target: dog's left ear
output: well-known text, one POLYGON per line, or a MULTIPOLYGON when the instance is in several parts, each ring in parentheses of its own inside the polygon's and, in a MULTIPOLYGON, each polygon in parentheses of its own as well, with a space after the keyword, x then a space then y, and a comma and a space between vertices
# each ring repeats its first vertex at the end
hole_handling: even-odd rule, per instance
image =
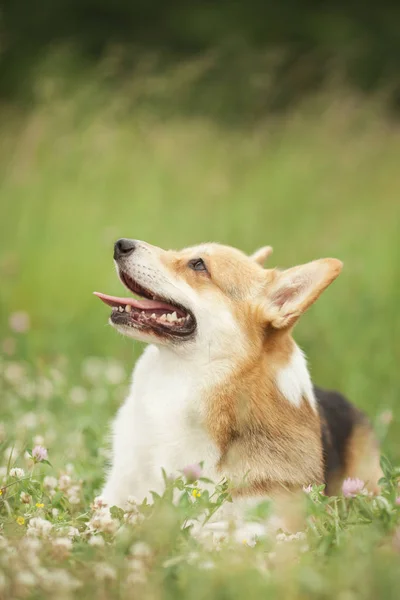
POLYGON ((339 259, 328 258, 318 260, 280 272, 274 271, 267 271, 268 282, 266 286, 267 297, 266 314, 268 320, 272 326, 278 329, 292 327, 298 319, 317 299, 324 290, 334 281, 341 271, 343 264, 339 259))
POLYGON ((250 257, 252 260, 263 266, 268 257, 272 254, 273 250, 274 249, 270 246, 266 246, 259 249, 253 253, 250 257))

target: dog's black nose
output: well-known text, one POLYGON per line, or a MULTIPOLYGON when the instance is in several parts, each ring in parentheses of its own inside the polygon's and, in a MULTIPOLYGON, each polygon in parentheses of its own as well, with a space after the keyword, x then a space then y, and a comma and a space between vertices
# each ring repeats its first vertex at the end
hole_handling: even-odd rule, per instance
POLYGON ((125 238, 121 238, 115 243, 114 248, 114 259, 117 260, 123 257, 127 257, 135 250, 136 244, 134 240, 129 239, 125 238))

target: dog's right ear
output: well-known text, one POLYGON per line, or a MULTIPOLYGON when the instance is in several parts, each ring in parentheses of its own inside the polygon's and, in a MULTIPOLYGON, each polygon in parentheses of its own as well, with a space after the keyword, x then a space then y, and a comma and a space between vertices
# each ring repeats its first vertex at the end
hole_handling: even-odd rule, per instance
POLYGON ((266 246, 259 249, 253 253, 250 257, 252 260, 263 266, 268 257, 272 254, 273 250, 274 249, 270 246, 266 246))
POLYGON ((318 260, 282 271, 266 271, 268 282, 266 286, 266 298, 265 311, 267 319, 274 328, 281 329, 293 326, 298 319, 317 299, 324 290, 334 281, 341 271, 343 265, 341 261, 332 258, 318 260))

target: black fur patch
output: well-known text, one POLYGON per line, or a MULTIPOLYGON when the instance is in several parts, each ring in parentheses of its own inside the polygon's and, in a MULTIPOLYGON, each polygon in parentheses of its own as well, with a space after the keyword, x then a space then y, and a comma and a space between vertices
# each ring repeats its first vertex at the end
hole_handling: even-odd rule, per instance
POLYGON ((317 399, 319 412, 321 421, 321 435, 323 447, 324 463, 324 478, 326 486, 326 493, 329 493, 329 480, 336 473, 343 471, 346 465, 346 455, 348 442, 356 424, 367 423, 366 417, 338 392, 326 390, 314 386, 314 391, 317 399))

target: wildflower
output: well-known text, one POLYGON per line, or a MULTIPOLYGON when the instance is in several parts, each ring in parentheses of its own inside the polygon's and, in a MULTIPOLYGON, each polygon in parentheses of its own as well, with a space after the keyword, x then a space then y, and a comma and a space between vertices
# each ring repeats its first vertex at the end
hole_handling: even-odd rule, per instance
POLYGON ((50 476, 46 476, 43 480, 43 484, 46 489, 52 490, 56 488, 57 486, 57 479, 54 477, 50 476))
POLYGON ((18 516, 16 520, 17 524, 21 526, 25 524, 25 521, 24 517, 20 516, 18 516))
POLYGON ((26 311, 18 311, 11 314, 9 318, 9 325, 12 330, 17 333, 24 333, 28 331, 30 327, 30 317, 26 311))
POLYGON ((110 565, 106 563, 97 563, 95 573, 96 578, 104 581, 107 580, 111 581, 116 579, 117 575, 115 568, 110 565))
POLYGON ((100 535, 92 535, 88 540, 88 544, 93 547, 103 547, 105 543, 103 537, 100 535))
POLYGON ((312 491, 312 484, 307 485, 309 486, 303 486, 303 490, 306 494, 310 494, 312 491))
POLYGON ((40 462, 47 459, 48 455, 47 449, 40 445, 38 445, 33 448, 32 453, 32 458, 33 458, 35 462, 40 462))
POLYGON ((151 556, 152 552, 150 547, 147 543, 143 542, 137 542, 131 546, 130 551, 131 555, 135 558, 139 560, 143 560, 146 559, 151 556))
POLYGON ((0 422, 0 443, 4 442, 6 439, 6 427, 4 423, 5 422, 0 422))
POLYGON ((1 488, 0 490, 0 496, 4 495, 3 494, 3 490, 1 488))
POLYGON ((192 496, 195 498, 200 498, 201 496, 201 492, 195 488, 195 489, 192 490, 192 496))
POLYGON ((111 384, 117 385, 123 382, 125 378, 125 371, 123 367, 118 362, 113 361, 106 365, 105 372, 104 372, 107 382, 111 384))
POLYGON ((54 595, 54 590, 57 590, 58 597, 64 597, 63 592, 73 591, 82 585, 82 583, 71 575, 66 571, 62 569, 43 569, 40 570, 40 576, 41 584, 45 590, 52 592, 54 595))
POLYGON ((390 409, 383 411, 379 416, 379 421, 383 424, 389 426, 393 419, 393 413, 390 409))
POLYGON ((24 477, 25 473, 23 469, 21 468, 12 468, 9 473, 11 477, 20 478, 24 477))
POLYGON ((41 503, 37 502, 36 504, 36 508, 40 508, 38 509, 44 508, 44 503, 41 503))
POLYGON ((68 489, 70 486, 72 481, 70 476, 65 474, 61 475, 58 481, 58 485, 60 489, 60 490, 64 491, 68 489))
POLYGON ((90 530, 113 534, 115 533, 119 526, 119 521, 113 518, 108 508, 102 508, 95 512, 91 520, 88 525, 89 529, 90 530))
POLYGON ((345 497, 354 497, 359 494, 363 492, 365 485, 364 481, 357 478, 353 479, 354 478, 348 478, 343 481, 342 488, 342 492, 345 497))
POLYGON ((4 353, 10 356, 11 356, 15 353, 16 349, 16 340, 10 337, 9 338, 5 338, 2 343, 2 349, 4 353))
POLYGON ((63 560, 68 557, 73 546, 72 542, 69 538, 65 537, 61 537, 53 540, 52 545, 53 554, 58 560, 63 560))
POLYGON ((35 575, 29 571, 20 571, 16 573, 16 583, 20 586, 24 588, 34 587, 37 583, 37 581, 35 575))
POLYGON ((27 493, 28 492, 22 491, 20 494, 20 498, 21 502, 25 504, 29 504, 32 500, 32 496, 27 493))
POLYGON ((75 386, 70 390, 69 395, 69 399, 73 404, 78 405, 85 403, 88 397, 88 393, 87 393, 86 389, 80 386, 75 386))
POLYGON ((35 446, 40 445, 38 446, 43 446, 44 442, 44 437, 41 435, 37 435, 33 437, 33 442, 35 446))
POLYGON ((202 475, 202 469, 200 465, 201 464, 190 464, 186 466, 185 466, 182 471, 188 482, 193 482, 198 480, 202 475))
POLYGON ((30 520, 28 524, 28 532, 27 530, 28 535, 40 537, 46 537, 49 535, 50 531, 53 527, 51 522, 47 520, 40 517, 35 517, 30 520))
POLYGON ((70 539, 80 537, 80 533, 78 529, 74 527, 70 526, 68 529, 68 533, 67 534, 70 539))
POLYGON ((398 496, 395 501, 395 504, 398 506, 400 506, 400 496, 398 496))
MULTIPOLYGON (((91 510, 95 510, 106 507, 107 505, 101 496, 96 496, 98 497, 95 497, 91 506, 91 510)), ((129 497, 128 500, 128 504, 129 502, 129 498, 133 498, 134 497, 129 497)))
POLYGON ((82 369, 83 376, 89 380, 94 383, 100 378, 101 378, 104 372, 104 365, 102 360, 98 358, 94 357, 89 357, 83 362, 82 369))

